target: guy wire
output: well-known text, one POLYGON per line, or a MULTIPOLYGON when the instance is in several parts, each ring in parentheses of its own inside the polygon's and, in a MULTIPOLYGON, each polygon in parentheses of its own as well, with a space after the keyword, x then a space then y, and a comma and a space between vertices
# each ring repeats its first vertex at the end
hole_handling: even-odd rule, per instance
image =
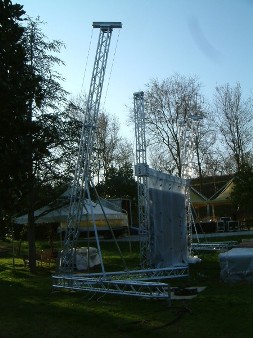
POLYGON ((111 78, 113 68, 115 59, 115 57, 118 45, 119 38, 121 30, 118 30, 118 35, 117 37, 116 44, 113 56, 111 67, 109 75, 106 89, 105 94, 103 105, 102 106, 104 110, 105 108, 105 103, 107 98, 108 90, 111 78))
POLYGON ((88 61, 91 47, 91 43, 93 35, 93 27, 92 27, 90 39, 89 45, 88 52, 86 60, 86 62, 83 76, 81 88, 81 93, 83 93, 84 82, 86 75, 88 61))

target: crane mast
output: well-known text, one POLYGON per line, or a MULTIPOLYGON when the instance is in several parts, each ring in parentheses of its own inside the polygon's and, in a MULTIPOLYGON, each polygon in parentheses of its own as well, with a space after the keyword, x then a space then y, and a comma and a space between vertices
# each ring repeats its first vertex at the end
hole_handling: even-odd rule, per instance
POLYGON ((113 28, 122 28, 122 22, 93 22, 93 28, 99 28, 100 30, 93 69, 83 124, 79 144, 79 149, 71 195, 70 201, 67 230, 66 230, 64 244, 59 263, 59 272, 72 272, 74 268, 74 253, 75 247, 79 234, 79 230, 82 214, 88 212, 84 203, 86 199, 91 203, 86 204, 91 206, 90 211, 93 221, 95 234, 97 235, 93 212, 89 189, 90 177, 90 162, 93 150, 93 143, 99 110, 102 91, 110 44, 113 28))

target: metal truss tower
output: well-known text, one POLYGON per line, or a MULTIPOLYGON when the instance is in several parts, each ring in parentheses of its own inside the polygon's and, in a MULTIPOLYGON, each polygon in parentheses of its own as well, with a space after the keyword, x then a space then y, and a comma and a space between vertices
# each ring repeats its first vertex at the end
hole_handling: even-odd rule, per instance
POLYGON ((150 242, 151 236, 149 222, 149 203, 148 180, 148 168, 146 154, 145 122, 144 103, 144 92, 137 92, 133 94, 134 98, 134 105, 135 127, 136 151, 136 156, 135 175, 137 176, 138 194, 138 209, 139 223, 140 245, 140 251, 141 267, 144 268, 150 267, 150 242))
MULTIPOLYGON (((91 202, 89 190, 90 178, 90 162, 92 153, 94 134, 96 127, 99 110, 102 91, 108 55, 113 28, 121 28, 122 26, 121 22, 93 22, 93 28, 99 28, 100 32, 97 47, 91 80, 87 101, 87 105, 80 139, 78 157, 76 165, 74 180, 72 188, 68 220, 68 224, 65 236, 64 246, 61 255, 59 263, 59 272, 67 273, 72 272, 74 268, 75 250, 76 241, 78 239, 81 217, 84 211, 84 200, 87 199, 91 202)), ((90 211, 94 225, 94 230, 97 238, 98 238, 93 213, 92 203, 87 203, 91 206, 90 211)), ((99 242, 97 241, 99 252, 101 257, 101 252, 99 246, 99 242)))
POLYGON ((182 178, 186 179, 188 183, 187 183, 185 195, 186 197, 186 211, 187 233, 187 239, 188 257, 190 257, 192 253, 192 237, 193 221, 194 223, 191 207, 190 188, 190 184, 192 167, 192 163, 194 155, 194 143, 192 131, 192 122, 189 117, 185 124, 184 129, 182 133, 182 145, 181 149, 182 167, 182 178))
POLYGON ((86 211, 91 214, 93 222, 98 251, 100 257, 102 272, 94 273, 74 273, 75 267, 75 252, 79 231, 80 222, 84 207, 84 200, 91 201, 89 187, 91 181, 89 169, 92 152, 94 131, 95 131, 108 53, 110 43, 111 35, 113 28, 121 28, 121 23, 115 22, 104 23, 96 22, 92 24, 94 28, 100 28, 100 33, 90 88, 87 105, 80 141, 79 152, 71 197, 67 229, 63 249, 61 254, 57 273, 53 277, 53 287, 59 289, 65 289, 87 291, 97 293, 126 295, 149 298, 159 298, 170 299, 170 288, 168 284, 159 281, 166 279, 182 278, 188 276, 188 266, 184 265, 172 266, 164 268, 150 268, 149 263, 149 246, 150 242, 149 227, 149 218, 148 189, 147 185, 148 175, 148 167, 146 163, 146 150, 143 97, 143 92, 135 93, 135 110, 137 122, 136 134, 137 156, 136 174, 138 178, 139 194, 141 200, 140 219, 140 230, 142 235, 141 246, 142 265, 146 267, 139 270, 128 270, 126 267, 123 271, 111 272, 106 272, 104 268, 95 221, 93 212, 92 203, 87 203, 92 207, 86 211))
POLYGON ((182 168, 182 178, 187 179, 188 183, 186 187, 186 211, 187 231, 188 253, 189 258, 192 253, 192 229, 195 225, 192 213, 192 208, 190 194, 190 181, 192 177, 192 168, 194 157, 195 140, 197 129, 197 125, 199 121, 203 118, 202 114, 198 107, 197 96, 192 108, 193 114, 188 114, 180 124, 178 129, 178 133, 180 138, 181 158, 182 168))

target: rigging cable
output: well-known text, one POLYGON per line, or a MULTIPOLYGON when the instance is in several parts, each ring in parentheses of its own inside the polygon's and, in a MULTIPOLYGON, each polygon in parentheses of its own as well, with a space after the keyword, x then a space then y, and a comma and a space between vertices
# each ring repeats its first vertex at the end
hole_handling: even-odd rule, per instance
POLYGON ((111 78, 111 76, 112 72, 115 59, 115 57, 118 45, 119 38, 121 30, 118 30, 118 34, 115 48, 113 56, 112 63, 108 79, 108 81, 105 93, 104 101, 102 106, 103 108, 104 111, 105 109, 105 104, 107 97, 107 95, 108 91, 111 78))
POLYGON ((87 55, 85 67, 82 81, 81 89, 81 93, 83 92, 84 82, 86 75, 88 61, 91 47, 91 44, 93 36, 93 32, 94 28, 92 26, 90 40, 89 44, 88 53, 87 55))

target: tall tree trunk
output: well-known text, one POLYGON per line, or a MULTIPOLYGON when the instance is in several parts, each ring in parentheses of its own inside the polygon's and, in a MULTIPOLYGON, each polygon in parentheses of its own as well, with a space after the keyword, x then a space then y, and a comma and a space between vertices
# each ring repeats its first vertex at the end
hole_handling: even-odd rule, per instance
POLYGON ((28 215, 28 234, 29 256, 29 268, 32 273, 36 272, 36 255, 35 234, 35 229, 34 208, 34 204, 35 198, 34 193, 35 193, 34 189, 35 179, 34 181, 33 162, 33 147, 32 124, 32 100, 30 100, 29 105, 28 123, 30 127, 28 131, 27 153, 28 167, 28 194, 27 203, 28 215))
MULTIPOLYGON (((203 181, 202 168, 200 159, 200 155, 198 145, 196 149, 197 161, 198 170, 199 182, 200 186, 199 190, 202 194, 203 186, 203 181)), ((196 144, 199 145, 198 141, 196 141, 196 144)))
POLYGON ((34 202, 33 204, 34 198, 33 188, 32 183, 30 189, 28 196, 28 234, 29 254, 29 268, 32 273, 36 272, 36 254, 35 235, 35 228, 34 209, 34 202))

